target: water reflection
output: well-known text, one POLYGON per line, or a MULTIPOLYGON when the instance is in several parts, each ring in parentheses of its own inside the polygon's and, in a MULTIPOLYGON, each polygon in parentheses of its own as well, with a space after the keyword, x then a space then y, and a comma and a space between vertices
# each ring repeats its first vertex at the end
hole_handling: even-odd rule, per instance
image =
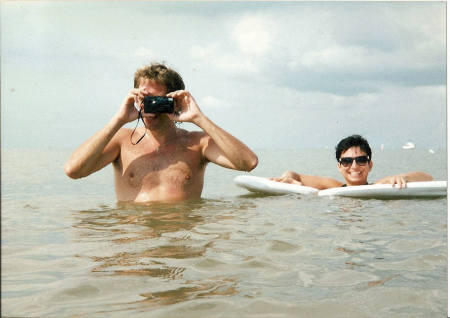
MULTIPOLYGON (((204 254, 208 244, 200 244, 200 246, 191 246, 187 244, 180 244, 183 240, 187 243, 189 238, 185 235, 179 239, 175 240, 166 239, 163 234, 181 232, 187 233, 197 225, 204 222, 204 218, 195 211, 204 206, 199 202, 172 205, 168 204, 155 204, 147 206, 124 204, 119 205, 115 208, 95 210, 79 211, 75 216, 79 221, 73 226, 78 230, 79 240, 92 244, 107 241, 111 250, 119 250, 111 255, 95 255, 89 256, 93 261, 100 264, 93 269, 94 272, 107 272, 111 274, 134 274, 139 275, 146 274, 167 277, 167 269, 162 272, 153 268, 142 268, 142 266, 160 264, 156 259, 171 258, 180 259, 198 257, 204 254), (138 241, 144 243, 137 245, 138 241)), ((178 273, 182 270, 169 268, 168 270, 178 273)), ((104 254, 104 250, 99 254, 104 254)))
POLYGON ((191 282, 186 282, 186 286, 170 290, 158 292, 154 292, 141 294, 145 299, 138 302, 147 306, 160 305, 158 306, 169 305, 189 300, 209 297, 214 296, 230 296, 235 294, 238 292, 236 287, 237 283, 235 279, 229 278, 214 277, 216 278, 214 280, 191 282))
MULTIPOLYGON (((214 239, 223 237, 227 235, 216 230, 212 233, 197 232, 196 227, 219 220, 229 220, 234 218, 233 214, 225 213, 228 202, 209 200, 201 200, 176 204, 154 204, 145 206, 141 205, 119 204, 115 207, 102 207, 98 209, 78 211, 72 215, 75 219, 75 240, 84 246, 84 253, 76 253, 76 257, 88 258, 94 264, 91 268, 92 275, 103 275, 123 277, 125 284, 129 283, 128 278, 139 277, 151 280, 152 289, 158 286, 159 291, 137 292, 144 299, 138 302, 146 305, 169 304, 191 299, 220 295, 231 295, 236 293, 236 282, 231 278, 212 277, 207 279, 192 280, 192 275, 185 277, 185 272, 194 264, 205 258, 205 253, 214 245, 214 239), (181 283, 180 287, 173 289, 173 285, 167 284, 169 281, 181 283)), ((240 211, 246 207, 239 206, 240 211)))

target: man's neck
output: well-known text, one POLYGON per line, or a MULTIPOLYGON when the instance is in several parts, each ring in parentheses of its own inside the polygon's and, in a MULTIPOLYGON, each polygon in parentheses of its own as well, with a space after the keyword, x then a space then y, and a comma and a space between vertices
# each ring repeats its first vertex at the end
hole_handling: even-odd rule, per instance
POLYGON ((177 132, 177 128, 174 123, 171 121, 165 125, 157 127, 150 127, 146 129, 146 134, 149 139, 156 145, 158 146, 163 145, 167 143, 176 138, 177 132))

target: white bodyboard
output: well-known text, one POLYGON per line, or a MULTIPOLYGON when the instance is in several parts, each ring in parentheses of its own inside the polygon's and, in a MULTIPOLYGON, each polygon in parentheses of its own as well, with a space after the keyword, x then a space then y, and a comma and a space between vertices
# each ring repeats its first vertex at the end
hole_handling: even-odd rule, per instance
POLYGON ((400 188, 397 186, 393 186, 389 184, 380 184, 332 188, 324 190, 320 190, 310 187, 284 183, 273 181, 266 178, 246 175, 241 175, 234 178, 235 184, 252 192, 256 192, 270 194, 297 194, 310 195, 327 196, 331 197, 336 196, 385 199, 394 198, 430 198, 447 196, 447 181, 408 182, 406 188, 400 188))
POLYGON ((234 181, 237 186, 244 188, 252 192, 257 192, 271 194, 302 194, 304 195, 317 194, 320 190, 310 187, 296 185, 278 182, 270 180, 266 178, 246 175, 242 175, 234 178, 234 181))
POLYGON ((394 186, 390 184, 379 184, 333 188, 322 190, 318 192, 318 196, 342 196, 349 197, 372 198, 386 199, 393 198, 405 198, 409 197, 413 198, 428 197, 441 197, 447 195, 447 181, 427 181, 425 182, 409 182, 406 184, 406 188, 400 188, 396 185, 394 186))

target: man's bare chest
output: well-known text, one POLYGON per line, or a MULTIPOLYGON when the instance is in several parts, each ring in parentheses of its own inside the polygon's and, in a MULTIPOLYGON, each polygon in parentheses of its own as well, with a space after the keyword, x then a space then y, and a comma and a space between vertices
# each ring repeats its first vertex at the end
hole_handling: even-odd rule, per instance
POLYGON ((152 149, 143 151, 139 149, 123 149, 119 159, 120 161, 121 179, 127 186, 140 188, 148 186, 151 187, 159 186, 174 187, 183 187, 195 182, 196 178, 201 177, 203 168, 201 152, 194 148, 183 147, 179 145, 172 145, 159 149, 152 149))

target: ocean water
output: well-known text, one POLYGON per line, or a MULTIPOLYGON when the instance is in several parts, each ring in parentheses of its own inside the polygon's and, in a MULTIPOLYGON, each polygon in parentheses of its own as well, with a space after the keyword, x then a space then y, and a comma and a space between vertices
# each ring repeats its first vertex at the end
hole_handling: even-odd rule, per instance
MULTIPOLYGON (((71 180, 65 176, 62 168, 71 151, 37 150, 2 150, 1 237, 2 245, 1 316, 29 317, 445 317, 447 309, 447 198, 431 199, 388 200, 305 197, 292 195, 268 196, 251 194, 233 184, 233 177, 242 173, 210 165, 207 169, 202 200, 173 204, 154 204, 147 206, 122 205, 115 202, 112 167, 107 168, 85 179, 71 180)), ((288 169, 339 178, 332 150, 257 150, 261 162, 251 175, 276 176, 288 169)), ((447 180, 447 158, 445 150, 432 154, 424 149, 376 151, 370 181, 394 173, 418 170, 429 172, 438 180, 447 180)))

